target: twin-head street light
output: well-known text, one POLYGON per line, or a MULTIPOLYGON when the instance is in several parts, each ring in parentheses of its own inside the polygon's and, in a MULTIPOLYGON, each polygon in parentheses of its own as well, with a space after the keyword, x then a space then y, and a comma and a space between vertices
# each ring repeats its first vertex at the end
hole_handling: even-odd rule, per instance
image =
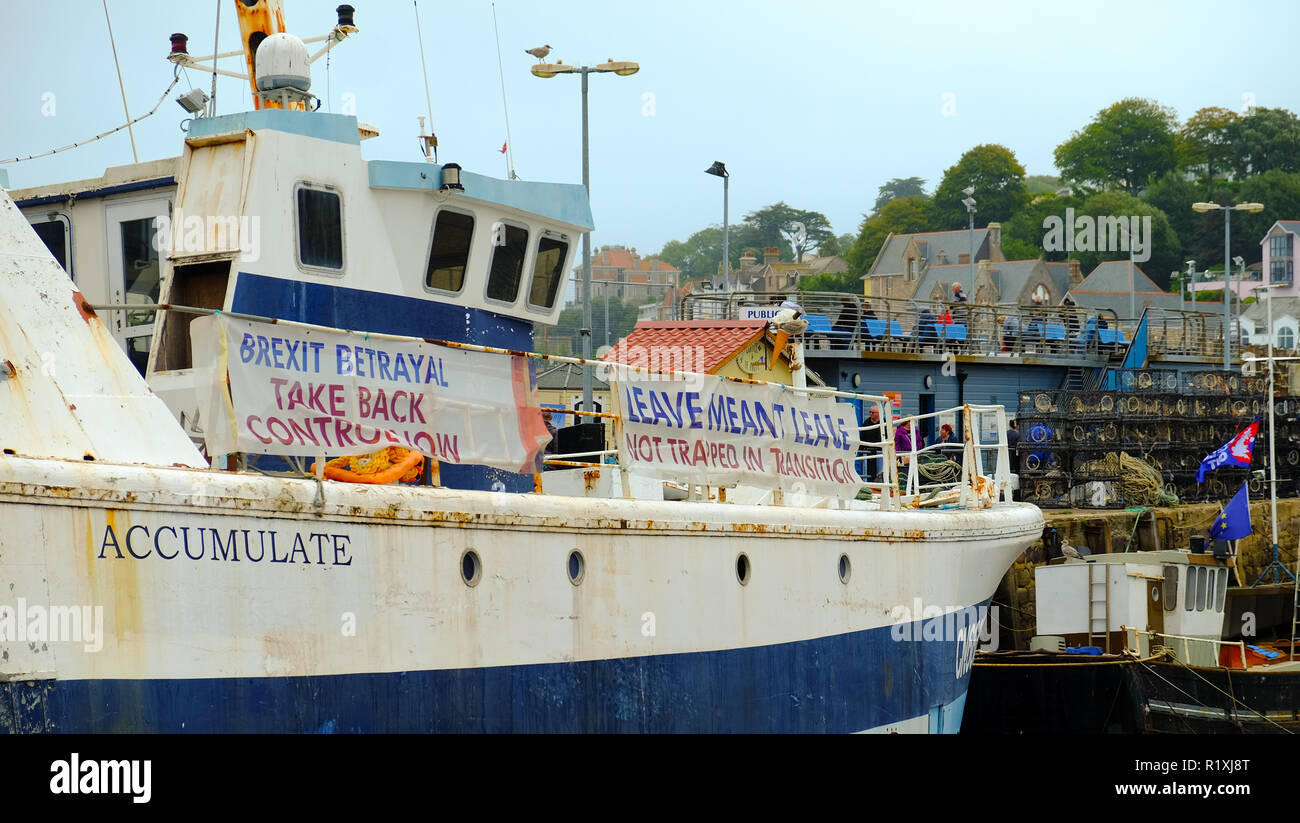
MULTIPOLYGON (((620 76, 628 76, 639 72, 639 64, 628 61, 615 61, 611 60, 593 67, 574 67, 559 63, 537 63, 530 68, 531 73, 541 78, 552 78, 559 74, 575 73, 581 75, 582 174, 584 188, 590 198, 589 168, 588 87, 588 74, 593 73, 614 73, 620 76)), ((591 310, 591 271, 590 232, 583 231, 583 327, 580 331, 583 343, 583 360, 592 359, 591 332, 592 323, 591 310)), ((592 365, 588 364, 583 367, 583 410, 589 412, 594 409, 592 365)))
POLYGON ((969 253, 968 257, 969 269, 972 291, 973 296, 975 289, 974 260, 973 230, 974 232, 974 216, 976 212, 976 202, 973 197, 974 187, 967 187, 961 191, 967 196, 961 201, 968 211, 969 219, 969 253))
POLYGON ((1224 262, 1224 371, 1231 369, 1231 342, 1229 332, 1229 314, 1230 298, 1228 293, 1231 271, 1230 264, 1230 218, 1232 211, 1261 212, 1265 206, 1255 202, 1240 203, 1228 206, 1207 202, 1192 203, 1193 210, 1202 213, 1217 210, 1223 210, 1225 218, 1224 262))
POLYGON ((724 183, 724 225, 723 248, 723 263, 724 287, 730 295, 729 260, 729 238, 728 215, 728 194, 729 174, 724 164, 720 161, 715 161, 705 172, 722 178, 724 183))

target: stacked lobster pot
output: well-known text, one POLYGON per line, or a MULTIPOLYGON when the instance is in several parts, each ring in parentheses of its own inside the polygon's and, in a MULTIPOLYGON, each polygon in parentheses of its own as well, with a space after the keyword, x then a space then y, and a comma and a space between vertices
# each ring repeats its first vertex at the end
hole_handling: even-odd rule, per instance
MULTIPOLYGON (((1104 390, 1053 390, 1020 392, 1017 414, 1021 435, 1018 451, 1021 499, 1045 507, 1110 508, 1227 499, 1244 480, 1251 479, 1251 497, 1267 497, 1267 484, 1250 473, 1267 467, 1267 431, 1263 428, 1252 468, 1221 468, 1209 476, 1204 484, 1196 483, 1196 472, 1204 457, 1227 442, 1259 415, 1267 425, 1266 378, 1225 372, 1181 372, 1170 369, 1115 370, 1107 375, 1104 390)), ((1292 449, 1291 442, 1300 443, 1300 401, 1279 398, 1278 423, 1287 436, 1278 438, 1279 479, 1286 477, 1292 488, 1300 476, 1300 447, 1292 449)))

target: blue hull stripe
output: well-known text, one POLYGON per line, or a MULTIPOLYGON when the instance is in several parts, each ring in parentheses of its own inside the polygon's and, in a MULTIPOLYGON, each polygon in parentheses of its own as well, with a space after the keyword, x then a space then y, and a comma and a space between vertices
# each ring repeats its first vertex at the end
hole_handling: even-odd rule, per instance
MULTIPOLYGON (((348 288, 329 283, 298 281, 239 272, 230 311, 330 327, 423 338, 432 338, 528 351, 533 351, 533 328, 530 322, 443 302, 348 288)), ((498 481, 506 486, 503 491, 515 493, 533 492, 533 477, 484 467, 441 463, 440 482, 449 488, 491 490, 498 481)))
POLYGON ((939 706, 943 733, 957 733, 969 675, 956 678, 957 643, 946 641, 895 641, 887 627, 816 639, 754 648, 567 663, 469 669, 299 677, 162 680, 29 681, 0 684, 0 730, 19 732, 769 732, 855 732, 926 715, 939 706))

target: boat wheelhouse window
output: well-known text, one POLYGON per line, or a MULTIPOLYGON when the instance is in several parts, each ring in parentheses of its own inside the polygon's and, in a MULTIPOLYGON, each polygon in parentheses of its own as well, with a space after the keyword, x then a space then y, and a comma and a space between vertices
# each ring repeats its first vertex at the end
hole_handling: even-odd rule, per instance
POLYGON ((1217 576, 1217 586, 1214 600, 1215 606, 1215 610, 1221 613, 1224 611, 1226 602, 1226 593, 1228 573, 1226 569, 1219 569, 1217 576))
POLYGON ((341 197, 337 192, 301 186, 297 188, 297 211, 299 262, 305 267, 343 269, 343 253, 341 207, 341 197))
POLYGON ((1186 580, 1184 601, 1186 611, 1192 611, 1195 604, 1198 572, 1201 570, 1194 566, 1189 566, 1186 580))
POLYGON ((71 275, 68 259, 68 238, 69 228, 67 223, 56 214, 50 219, 40 222, 33 223, 32 227, 62 268, 71 275))
POLYGON ((449 210, 442 210, 436 215, 426 276, 426 285, 430 288, 452 292, 459 292, 463 286, 474 226, 474 219, 472 215, 449 210))
POLYGON ((1209 569, 1202 567, 1199 570, 1197 585, 1196 610, 1201 611, 1205 610, 1207 598, 1207 590, 1209 587, 1209 569))
POLYGON ((528 232, 522 227, 502 223, 493 240, 493 254, 489 272, 486 295, 489 299, 512 303, 517 300, 521 282, 527 246, 528 232))
POLYGON ((1172 611, 1176 609, 1179 577, 1178 566, 1164 566, 1164 576, 1163 589, 1161 593, 1165 611, 1172 611))
POLYGON ((528 302, 530 306, 549 310, 554 307, 560 284, 563 280, 563 268, 569 246, 566 240, 551 236, 547 233, 540 237, 532 278, 528 302))

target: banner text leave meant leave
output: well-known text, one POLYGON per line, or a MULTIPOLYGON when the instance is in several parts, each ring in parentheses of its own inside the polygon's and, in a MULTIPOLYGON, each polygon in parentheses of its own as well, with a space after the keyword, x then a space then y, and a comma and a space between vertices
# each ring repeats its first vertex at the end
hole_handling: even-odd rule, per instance
POLYGON ((860 444, 854 407, 825 397, 809 397, 780 386, 737 383, 706 375, 652 375, 619 366, 609 367, 622 408, 624 426, 619 445, 622 462, 633 471, 672 480, 716 486, 738 484, 812 494, 854 497, 863 483, 852 465, 860 444))

